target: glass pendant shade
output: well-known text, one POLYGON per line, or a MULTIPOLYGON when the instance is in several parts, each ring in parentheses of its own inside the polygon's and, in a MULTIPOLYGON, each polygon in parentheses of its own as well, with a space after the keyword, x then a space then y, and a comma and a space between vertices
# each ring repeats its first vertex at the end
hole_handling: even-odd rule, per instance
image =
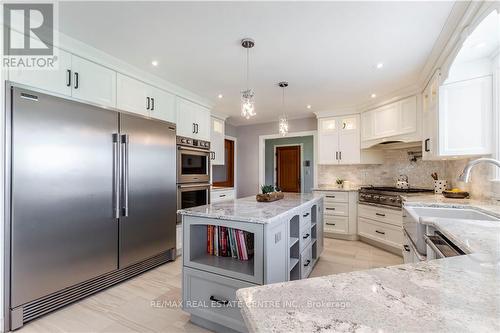
POLYGON ((289 128, 288 121, 286 115, 283 115, 279 120, 279 134, 283 136, 286 136, 288 133, 289 128))
POLYGON ((243 118, 249 119, 257 114, 255 112, 254 93, 252 89, 247 89, 249 90, 242 91, 241 98, 241 114, 243 118))

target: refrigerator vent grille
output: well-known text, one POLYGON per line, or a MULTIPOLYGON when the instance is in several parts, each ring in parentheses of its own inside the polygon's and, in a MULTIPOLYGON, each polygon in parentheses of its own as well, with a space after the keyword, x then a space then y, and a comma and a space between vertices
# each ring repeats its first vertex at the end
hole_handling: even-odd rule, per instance
POLYGON ((175 251, 170 250, 161 254, 146 260, 123 269, 112 272, 55 293, 22 306, 23 310, 23 324, 54 310, 91 295, 95 293, 146 271, 169 261, 173 260, 172 251, 175 257, 175 251))

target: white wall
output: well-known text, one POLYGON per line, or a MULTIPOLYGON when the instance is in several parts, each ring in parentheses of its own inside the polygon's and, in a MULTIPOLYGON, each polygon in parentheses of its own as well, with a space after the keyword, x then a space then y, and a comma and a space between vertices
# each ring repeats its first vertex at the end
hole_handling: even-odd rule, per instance
MULTIPOLYGON (((238 153, 238 197, 243 197, 253 195, 259 192, 259 136, 263 135, 278 134, 278 121, 275 122, 236 127, 235 132, 238 141, 237 145, 238 153)), ((317 122, 316 118, 299 119, 289 120, 289 132, 312 131, 317 129, 317 122)))

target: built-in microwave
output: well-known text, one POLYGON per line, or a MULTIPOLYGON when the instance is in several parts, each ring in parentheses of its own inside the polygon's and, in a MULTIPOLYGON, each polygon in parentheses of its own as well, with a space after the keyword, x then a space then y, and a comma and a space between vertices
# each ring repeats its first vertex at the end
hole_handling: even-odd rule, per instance
POLYGON ((181 137, 177 137, 177 184, 210 182, 210 142, 199 140, 181 137))

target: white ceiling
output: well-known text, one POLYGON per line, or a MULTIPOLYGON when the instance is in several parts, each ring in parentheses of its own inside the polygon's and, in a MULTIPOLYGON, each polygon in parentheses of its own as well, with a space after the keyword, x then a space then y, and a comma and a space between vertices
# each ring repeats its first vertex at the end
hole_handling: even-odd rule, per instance
POLYGON ((415 83, 452 8, 452 2, 86 2, 62 2, 59 7, 60 19, 59 24, 62 32, 215 102, 215 111, 229 115, 231 123, 238 125, 276 120, 281 111, 281 91, 276 85, 277 81, 286 80, 290 83, 286 93, 287 114, 292 118, 311 116, 313 111, 326 110, 362 104, 368 101, 372 92, 381 96, 415 83), (255 89, 257 116, 250 120, 242 119, 239 115, 240 90, 244 87, 245 50, 240 46, 240 38, 253 37, 257 44, 251 52, 251 87, 255 89), (374 67, 379 61, 384 63, 383 69, 378 70, 374 67), (152 59, 159 61, 158 68, 151 65, 152 59), (216 97, 220 93, 225 96, 220 100, 216 97), (306 109, 306 104, 311 104, 313 109, 306 109))

